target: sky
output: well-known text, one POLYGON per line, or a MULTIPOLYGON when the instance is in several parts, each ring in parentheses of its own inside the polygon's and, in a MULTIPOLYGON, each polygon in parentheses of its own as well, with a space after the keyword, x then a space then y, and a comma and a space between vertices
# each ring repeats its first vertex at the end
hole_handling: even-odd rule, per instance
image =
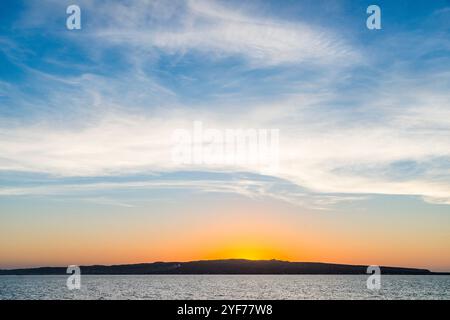
POLYGON ((344 1, 332 0, 176 1, 67 1, 63 0, 21 1, 0 1, 0 268, 126 263, 227 258, 270 259, 420 267, 450 272, 450 0, 344 1), (256 163, 181 163, 173 161, 174 131, 192 132, 195 121, 222 133, 229 129, 273 129, 279 132, 276 170, 263 170, 256 163), (81 30, 68 30, 66 7, 75 3, 81 8, 81 30), (377 4, 381 10, 381 30, 369 30, 366 25, 368 5, 377 4))

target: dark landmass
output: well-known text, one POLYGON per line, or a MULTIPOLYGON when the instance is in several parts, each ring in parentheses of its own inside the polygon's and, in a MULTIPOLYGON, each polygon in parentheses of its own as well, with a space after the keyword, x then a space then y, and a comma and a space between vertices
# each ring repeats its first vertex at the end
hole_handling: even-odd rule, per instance
MULTIPOLYGON (((291 262, 275 260, 261 260, 257 261, 240 259, 231 259, 227 260, 213 260, 182 262, 161 262, 106 266, 102 265, 80 266, 82 275, 138 275, 161 274, 229 274, 322 274, 366 274, 367 266, 361 265, 351 265, 309 262, 291 262)), ((0 270, 0 275, 66 275, 67 267, 40 267, 38 268, 0 270)), ((424 269, 381 266, 381 274, 404 275, 432 275, 445 274, 450 275, 450 273, 437 273, 424 269)))

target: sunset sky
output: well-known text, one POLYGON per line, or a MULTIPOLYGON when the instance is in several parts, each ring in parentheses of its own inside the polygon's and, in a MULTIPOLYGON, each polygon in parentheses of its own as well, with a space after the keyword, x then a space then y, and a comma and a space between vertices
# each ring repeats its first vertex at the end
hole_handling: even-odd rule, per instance
POLYGON ((301 0, 281 1, 99 1, 66 0, 20 1, 0 1, 0 268, 128 263, 230 258, 271 259, 417 267, 450 271, 450 0, 376 1, 381 8, 382 30, 368 30, 366 9, 373 1, 301 0), (221 132, 227 129, 275 129, 279 131, 278 169, 267 173, 255 164, 180 164, 172 160, 174 130, 191 130, 196 121, 221 132), (81 8, 81 30, 66 29, 66 6, 76 4, 81 8))

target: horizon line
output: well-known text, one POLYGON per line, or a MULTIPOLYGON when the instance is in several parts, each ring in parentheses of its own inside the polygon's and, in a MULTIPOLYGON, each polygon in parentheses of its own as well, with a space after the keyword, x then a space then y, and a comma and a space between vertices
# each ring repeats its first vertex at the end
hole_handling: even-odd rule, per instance
MULTIPOLYGON (((431 269, 424 267, 416 267, 402 266, 388 265, 366 264, 359 264, 341 263, 333 262, 311 261, 293 261, 273 258, 269 259, 261 259, 239 258, 220 258, 218 259, 205 259, 178 261, 174 260, 170 261, 166 261, 158 260, 150 262, 123 263, 105 264, 95 264, 75 265, 81 267, 106 267, 123 266, 140 265, 162 263, 168 264, 173 263, 182 263, 203 262, 226 261, 236 261, 259 262, 265 262, 274 261, 288 263, 322 264, 332 265, 336 265, 360 267, 377 266, 381 268, 390 268, 411 269, 424 270, 428 271, 432 273, 450 273, 450 270, 446 271, 434 271, 431 269)), ((66 268, 74 264, 69 265, 44 265, 36 266, 4 268, 0 268, 0 271, 29 270, 45 268, 66 268)))

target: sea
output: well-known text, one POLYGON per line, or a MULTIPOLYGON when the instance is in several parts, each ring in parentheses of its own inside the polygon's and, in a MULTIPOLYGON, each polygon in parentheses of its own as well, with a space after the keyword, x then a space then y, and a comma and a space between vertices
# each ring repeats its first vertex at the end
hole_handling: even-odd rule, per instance
POLYGON ((421 299, 450 299, 450 275, 431 275, 423 276, 401 275, 387 275, 381 276, 380 289, 367 289, 367 276, 361 275, 97 275, 87 275, 81 276, 81 285, 79 289, 69 290, 67 284, 67 276, 11 276, 1 275, 0 280, 0 299, 86 299, 90 300, 105 299, 216 299, 316 299, 421 299))

